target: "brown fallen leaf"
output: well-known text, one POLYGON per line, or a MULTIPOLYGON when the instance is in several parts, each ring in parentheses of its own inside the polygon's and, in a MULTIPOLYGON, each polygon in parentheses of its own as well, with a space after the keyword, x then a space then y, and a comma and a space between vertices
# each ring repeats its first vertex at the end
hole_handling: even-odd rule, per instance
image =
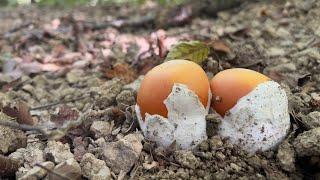
POLYGON ((105 71, 105 75, 106 77, 111 79, 115 77, 117 77, 123 80, 127 83, 129 83, 135 80, 137 77, 138 76, 134 69, 131 68, 128 64, 124 63, 115 63, 112 68, 105 71))
POLYGON ((231 49, 224 41, 220 40, 215 40, 213 41, 212 41, 208 43, 209 47, 210 47, 215 51, 222 52, 228 54, 230 54, 232 52, 231 49))
POLYGON ((74 108, 73 110, 70 106, 64 105, 62 105, 59 109, 58 113, 56 114, 51 115, 51 117, 50 121, 54 123, 57 127, 61 127, 66 121, 75 121, 79 117, 79 113, 74 108))
POLYGON ((35 120, 32 117, 30 113, 29 108, 25 103, 20 101, 20 102, 16 103, 18 104, 12 107, 10 106, 6 106, 2 108, 3 113, 4 113, 9 116, 16 119, 18 123, 23 124, 33 125, 35 124, 35 120))
POLYGON ((19 164, 18 162, 7 157, 2 155, 0 155, 0 174, 1 178, 3 176, 13 176, 18 169, 19 168, 19 164))

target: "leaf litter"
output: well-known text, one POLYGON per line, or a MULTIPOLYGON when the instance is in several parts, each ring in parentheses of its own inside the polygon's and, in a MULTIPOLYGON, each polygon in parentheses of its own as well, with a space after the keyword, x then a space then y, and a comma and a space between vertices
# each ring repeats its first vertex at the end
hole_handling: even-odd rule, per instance
MULTIPOLYGON (((32 162, 42 155, 31 157, 18 156, 20 152, 29 151, 33 143, 42 143, 41 147, 33 151, 41 154, 48 145, 48 139, 56 141, 73 154, 75 161, 67 162, 63 165, 53 164, 48 157, 42 157, 40 163, 50 171, 41 171, 36 164, 19 163, 20 169, 15 173, 16 177, 29 178, 36 174, 40 177, 50 176, 62 170, 65 175, 69 171, 59 167, 68 167, 74 165, 71 172, 78 172, 78 162, 84 171, 83 177, 147 179, 240 179, 319 179, 319 123, 320 112, 319 99, 320 84, 319 67, 319 22, 313 18, 319 16, 320 3, 316 1, 293 0, 285 2, 273 3, 255 2, 240 6, 237 11, 232 9, 217 12, 215 19, 209 15, 190 17, 194 9, 182 8, 175 18, 179 22, 169 23, 165 30, 147 26, 149 21, 143 21, 143 29, 126 22, 123 28, 108 25, 97 28, 96 24, 111 22, 117 18, 140 13, 135 7, 106 10, 98 8, 82 10, 76 9, 72 12, 57 9, 59 13, 46 9, 42 10, 32 7, 15 9, 25 16, 20 16, 7 9, 0 9, 0 15, 6 23, 0 23, 0 83, 1 87, 0 96, 1 108, 1 125, 24 130, 15 131, 7 127, 1 132, 9 134, 1 158, 6 164, 10 165, 12 159, 24 162, 32 162), (192 151, 178 151, 173 144, 167 151, 156 147, 154 143, 140 137, 135 115, 130 109, 135 102, 136 94, 136 84, 148 70, 164 61, 166 56, 170 59, 175 58, 188 58, 201 64, 206 71, 209 77, 224 69, 235 67, 244 67, 262 72, 285 86, 288 92, 290 108, 293 121, 291 133, 283 143, 276 149, 250 156, 225 140, 216 135, 216 127, 218 123, 212 113, 207 117, 209 138, 192 151), (104 121, 103 125, 111 128, 111 133, 106 133, 102 137, 93 135, 89 130, 96 121, 104 121), (191 48, 174 53, 181 41, 191 48), (86 161, 99 162, 93 169, 84 165, 86 161), (14 144, 16 140, 26 142, 25 146, 14 144), (20 19, 18 25, 14 23, 14 19, 20 19), (49 13, 45 16, 41 16, 44 10, 49 13), (121 163, 122 159, 127 162, 124 167, 121 163), (18 107, 14 102, 23 102, 18 107)), ((16 169, 17 164, 0 168, 1 176, 11 176, 16 169)), ((105 126, 94 130, 104 130, 105 126)))

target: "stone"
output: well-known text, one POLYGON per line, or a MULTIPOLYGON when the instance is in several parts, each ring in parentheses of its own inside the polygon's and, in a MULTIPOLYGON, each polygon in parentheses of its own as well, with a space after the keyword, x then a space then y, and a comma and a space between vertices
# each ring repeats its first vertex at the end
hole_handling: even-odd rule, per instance
POLYGON ((136 103, 135 98, 135 97, 134 93, 130 90, 124 90, 122 91, 117 95, 116 100, 118 106, 123 110, 124 110, 129 106, 134 105, 136 103))
POLYGON ((20 148, 22 148, 26 147, 27 143, 27 138, 24 132, 20 130, 18 130, 3 126, 0 126, 0 154, 6 154, 14 151, 20 148))
POLYGON ((283 56, 285 53, 286 52, 282 49, 277 47, 271 47, 267 52, 268 56, 272 57, 283 56))
POLYGON ((70 152, 70 148, 68 143, 64 144, 60 142, 56 141, 50 141, 47 143, 47 147, 44 150, 45 155, 47 160, 50 160, 58 164, 59 163, 63 162, 71 158, 74 158, 74 155, 70 152))
POLYGON ((111 174, 110 170, 106 165, 106 163, 102 160, 97 159, 94 155, 90 153, 86 153, 83 157, 80 164, 82 171, 83 176, 89 179, 90 180, 111 180, 111 174))
MULTIPOLYGON (((58 164, 54 169, 54 173, 55 172, 67 178, 74 180, 81 180, 81 169, 79 163, 74 159, 72 158, 58 164)), ((62 178, 53 174, 49 174, 49 179, 52 180, 58 180, 62 178)))
POLYGON ((295 169, 295 152, 293 146, 287 141, 285 141, 279 146, 277 154, 277 158, 282 169, 286 170, 284 171, 293 172, 295 169))
POLYGON ((178 163, 184 167, 192 169, 196 169, 200 164, 199 160, 197 159, 191 151, 186 151, 180 150, 182 151, 176 151, 174 154, 175 159, 178 163))
POLYGON ((221 136, 215 135, 217 136, 214 136, 209 139, 209 143, 211 150, 216 150, 221 147, 222 147, 223 143, 220 137, 221 136))
POLYGON ((90 129, 90 130, 94 135, 95 139, 96 138, 104 137, 110 135, 112 131, 112 127, 110 123, 111 122, 103 121, 94 121, 91 126, 90 129))
POLYGON ((294 140, 293 145, 297 154, 297 156, 301 157, 308 156, 320 156, 320 127, 318 127, 302 133, 298 135, 296 139, 294 140))
POLYGON ((310 112, 307 116, 304 115, 300 115, 301 122, 302 122, 305 127, 309 130, 317 127, 320 127, 320 112, 318 111, 312 111, 314 112, 310 112))
MULTIPOLYGON (((21 177, 17 179, 22 180, 36 180, 44 178, 47 174, 47 171, 44 169, 37 166, 34 167, 21 177)), ((54 168, 54 163, 49 161, 41 163, 41 165, 51 170, 54 168)))
POLYGON ((142 150, 143 147, 141 142, 143 138, 144 137, 140 134, 136 133, 134 134, 130 134, 124 137, 116 142, 111 142, 107 143, 104 149, 103 155, 106 163, 112 170, 114 172, 118 174, 120 171, 127 172, 128 172, 134 164, 138 159, 142 150))

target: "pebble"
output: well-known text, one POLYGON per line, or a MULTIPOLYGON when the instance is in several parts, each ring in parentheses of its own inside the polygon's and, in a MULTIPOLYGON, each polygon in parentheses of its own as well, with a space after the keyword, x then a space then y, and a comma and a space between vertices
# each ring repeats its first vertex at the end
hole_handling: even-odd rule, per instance
MULTIPOLYGON (((80 180, 81 178, 81 169, 79 163, 74 159, 72 158, 58 164, 54 169, 54 173, 55 172, 61 175, 62 175, 67 178, 74 180, 80 180)), ((49 179, 52 180, 58 180, 62 178, 53 174, 49 174, 49 179)))
POLYGON ((112 131, 112 127, 110 123, 111 122, 103 121, 94 121, 91 126, 90 129, 90 130, 94 135, 95 139, 96 138, 104 137, 110 135, 112 131))
POLYGON ((134 134, 130 134, 115 142, 111 142, 107 143, 104 149, 103 155, 106 163, 112 170, 114 172, 118 174, 120 171, 127 172, 129 171, 134 164, 138 159, 142 150, 143 147, 141 142, 143 138, 144 137, 140 134, 136 133, 134 134))
POLYGON ((298 135, 296 139, 294 140, 293 145, 297 154, 297 156, 301 157, 306 156, 320 156, 320 127, 318 127, 302 133, 298 135))
MULTIPOLYGON (((22 180, 37 180, 42 178, 46 176, 47 175, 47 171, 44 169, 37 166, 34 167, 21 177, 17 179, 22 180)), ((54 163, 49 161, 41 163, 41 165, 47 168, 52 170, 54 167, 54 163)))
POLYGON ((24 132, 20 130, 18 130, 3 126, 0 126, 0 154, 6 154, 17 150, 17 149, 26 147, 27 143, 27 138, 24 132))
POLYGON ((83 157, 80 164, 83 174, 83 176, 89 179, 90 180, 111 180, 111 174, 110 170, 106 165, 106 163, 102 160, 97 159, 94 155, 90 153, 86 153, 83 157))
POLYGON ((52 161, 58 164, 59 163, 63 162, 71 158, 74 158, 74 155, 70 152, 70 148, 68 143, 64 144, 60 142, 56 141, 50 141, 47 143, 47 147, 44 150, 44 151, 46 158, 47 159, 52 161))

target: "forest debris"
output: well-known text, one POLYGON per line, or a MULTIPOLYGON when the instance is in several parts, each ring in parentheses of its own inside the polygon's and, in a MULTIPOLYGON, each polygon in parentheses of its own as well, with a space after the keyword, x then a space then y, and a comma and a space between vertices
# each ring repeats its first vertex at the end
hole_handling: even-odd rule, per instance
MULTIPOLYGON (((34 167, 21 177, 20 176, 19 180, 37 180, 39 177, 40 179, 46 176, 48 172, 44 169, 40 167, 36 166, 34 167)), ((41 163, 41 166, 45 166, 43 167, 50 169, 51 171, 54 167, 54 163, 49 161, 41 163)))
POLYGON ((318 127, 302 133, 298 135, 298 137, 294 140, 293 144, 296 152, 297 152, 297 156, 301 157, 306 156, 320 156, 320 127, 318 127))
POLYGON ((74 159, 72 158, 67 160, 63 162, 62 162, 56 166, 55 167, 53 170, 55 173, 55 174, 51 173, 49 175, 49 179, 52 180, 60 180, 62 176, 66 178, 64 179, 77 180, 81 180, 81 169, 79 163, 74 159), (57 176, 56 174, 62 175, 60 176, 57 176))
POLYGON ((86 153, 83 157, 80 164, 82 169, 83 175, 84 176, 90 180, 111 180, 111 173, 109 168, 107 167, 105 162, 101 160, 96 158, 93 154, 89 153, 86 153))
POLYGON ((15 174, 15 173, 18 169, 20 165, 19 165, 18 161, 15 160, 4 156, 0 154, 0 177, 9 176, 11 176, 15 174))
POLYGON ((29 111, 29 108, 26 103, 20 101, 13 107, 9 106, 9 105, 2 108, 2 112, 9 116, 13 118, 16 118, 17 122, 21 124, 26 124, 31 125, 35 124, 35 122, 32 117, 29 111))
POLYGON ((142 145, 141 141, 143 138, 141 134, 136 133, 134 134, 130 134, 128 135, 116 142, 108 142, 104 148, 104 150, 103 154, 106 164, 111 168, 113 172, 117 173, 117 174, 121 172, 121 171, 128 172, 134 164, 138 159, 142 150, 142 145))
POLYGON ((50 121, 56 124, 57 127, 61 127, 62 126, 69 121, 76 121, 79 116, 79 115, 78 111, 74 109, 69 106, 65 105, 62 105, 59 109, 57 114, 52 114, 51 117, 50 121))
POLYGON ((118 63, 114 64, 111 70, 106 70, 105 74, 107 78, 113 79, 111 78, 117 77, 125 81, 123 82, 129 83, 135 80, 137 76, 137 74, 128 64, 124 63, 118 63))
POLYGON ((224 41, 220 40, 215 40, 213 41, 208 43, 209 46, 215 51, 222 52, 228 54, 232 53, 231 49, 224 41))
POLYGON ((196 63, 200 64, 208 57, 210 49, 209 48, 205 43, 198 41, 193 41, 185 42, 187 41, 182 41, 176 44, 172 47, 167 55, 166 60, 183 59, 192 61, 196 63))
POLYGON ((70 148, 68 143, 64 144, 58 141, 54 141, 52 140, 47 143, 47 147, 44 150, 44 154, 45 152, 46 159, 48 159, 56 163, 60 163, 65 161, 71 158, 74 158, 74 155, 70 152, 70 148))
POLYGON ((103 121, 94 121, 91 126, 90 129, 90 130, 94 135, 94 137, 98 139, 98 138, 107 136, 111 134, 113 126, 109 123, 111 122, 103 121))

